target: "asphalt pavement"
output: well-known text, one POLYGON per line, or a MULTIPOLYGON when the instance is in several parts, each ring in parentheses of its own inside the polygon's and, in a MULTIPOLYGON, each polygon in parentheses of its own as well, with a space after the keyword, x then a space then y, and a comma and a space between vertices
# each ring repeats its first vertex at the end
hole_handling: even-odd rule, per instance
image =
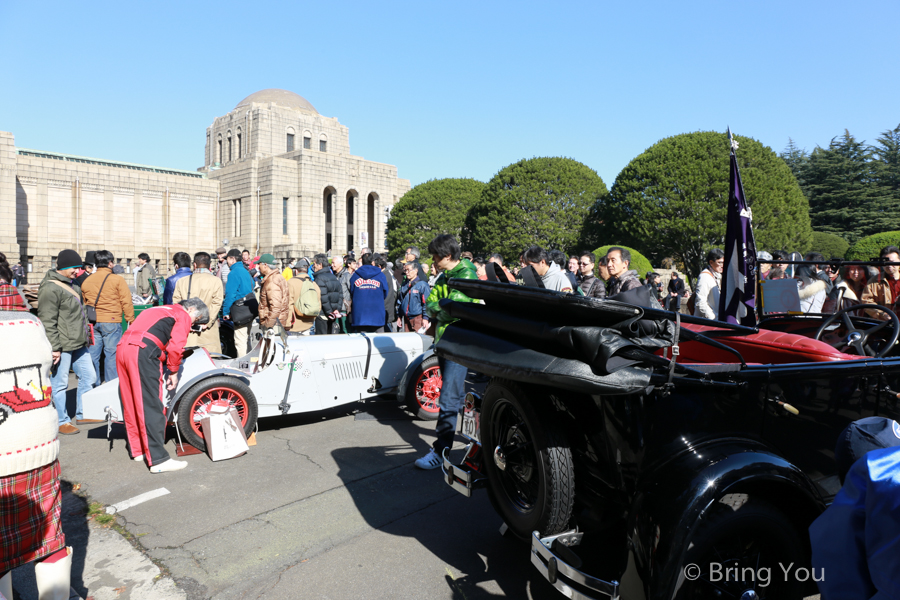
MULTIPOLYGON (((499 533, 501 522, 482 490, 469 500, 450 489, 442 480, 440 470, 417 470, 412 462, 429 449, 435 423, 416 420, 392 399, 346 405, 339 409, 260 420, 256 445, 243 457, 214 463, 204 454, 186 457, 188 468, 172 473, 150 474, 145 464, 128 460, 122 425, 113 426, 111 442, 105 425, 83 427, 78 435, 61 436, 60 460, 66 493, 64 530, 75 551, 72 588, 82 599, 206 599, 389 598, 394 599, 561 598, 530 564, 528 544, 499 533), (116 520, 131 539, 87 519, 85 500, 119 506, 116 520)), ((29 565, 14 571, 14 585, 20 598, 34 598, 33 568, 29 565)), ((174 439, 166 445, 174 456, 174 439)))

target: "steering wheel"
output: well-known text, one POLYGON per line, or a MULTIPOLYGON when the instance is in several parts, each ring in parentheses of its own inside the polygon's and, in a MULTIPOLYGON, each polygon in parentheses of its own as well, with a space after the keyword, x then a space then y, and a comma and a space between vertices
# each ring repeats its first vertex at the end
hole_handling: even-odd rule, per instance
POLYGON ((883 306, 875 304, 863 304, 845 307, 832 315, 818 328, 814 339, 821 340, 827 328, 839 318, 847 331, 847 336, 842 342, 845 348, 848 346, 854 349, 859 356, 866 356, 878 358, 884 357, 895 344, 900 336, 900 320, 893 311, 883 306), (862 309, 869 309, 876 310, 886 313, 889 319, 871 327, 863 328, 857 328, 853 323, 848 313, 858 311, 862 309), (890 324, 890 329, 884 346, 877 352, 868 344, 869 337, 874 334, 886 328, 890 324))

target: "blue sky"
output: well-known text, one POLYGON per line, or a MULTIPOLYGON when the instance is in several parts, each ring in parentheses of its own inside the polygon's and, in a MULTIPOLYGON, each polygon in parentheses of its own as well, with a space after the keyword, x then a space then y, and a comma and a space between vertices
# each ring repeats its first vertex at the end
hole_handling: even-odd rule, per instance
POLYGON ((253 91, 279 87, 304 95, 323 115, 336 117, 350 129, 351 152, 369 159, 393 164, 413 185, 437 177, 471 177, 485 181, 505 165, 534 156, 568 156, 589 165, 611 187, 618 172, 634 157, 663 137, 698 130, 726 130, 752 137, 780 152, 791 138, 809 150, 848 130, 858 138, 872 143, 880 132, 900 124, 900 75, 895 27, 900 18, 900 2, 511 2, 167 2, 67 3, 1 0, 4 66, 0 98, 0 130, 12 131, 20 147, 184 169, 202 167, 206 127, 253 91))

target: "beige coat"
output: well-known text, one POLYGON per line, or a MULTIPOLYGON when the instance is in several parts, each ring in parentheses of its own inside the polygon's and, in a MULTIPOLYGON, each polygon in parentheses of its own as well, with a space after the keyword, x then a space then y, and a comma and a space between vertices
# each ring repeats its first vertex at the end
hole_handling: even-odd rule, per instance
POLYGON ((188 276, 182 277, 176 284, 173 295, 173 304, 188 298, 188 290, 190 286, 190 297, 196 297, 203 301, 208 307, 210 316, 210 328, 200 334, 190 333, 185 347, 201 346, 211 352, 221 353, 222 349, 219 335, 218 316, 223 304, 224 292, 221 280, 205 269, 188 276))
POLYGON ((290 303, 290 293, 287 280, 278 271, 272 271, 264 278, 261 288, 259 300, 259 320, 262 328, 270 328, 274 326, 276 319, 288 330, 292 326, 292 316, 293 312, 290 303))
MULTIPOLYGON (((288 280, 288 285, 290 292, 290 300, 291 306, 295 319, 294 325, 289 330, 293 332, 303 332, 308 330, 313 326, 316 316, 307 316, 297 312, 295 308, 296 302, 300 295, 303 282, 308 280, 308 275, 302 274, 288 280)), ((321 302, 321 290, 317 284, 315 287, 321 302)))

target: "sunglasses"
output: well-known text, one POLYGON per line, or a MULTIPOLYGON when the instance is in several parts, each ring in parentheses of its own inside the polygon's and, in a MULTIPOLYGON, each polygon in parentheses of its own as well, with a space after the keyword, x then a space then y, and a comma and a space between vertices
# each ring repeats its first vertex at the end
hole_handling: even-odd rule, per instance
POLYGON ((582 266, 590 266, 594 263, 586 262, 580 262, 579 264, 582 266))

